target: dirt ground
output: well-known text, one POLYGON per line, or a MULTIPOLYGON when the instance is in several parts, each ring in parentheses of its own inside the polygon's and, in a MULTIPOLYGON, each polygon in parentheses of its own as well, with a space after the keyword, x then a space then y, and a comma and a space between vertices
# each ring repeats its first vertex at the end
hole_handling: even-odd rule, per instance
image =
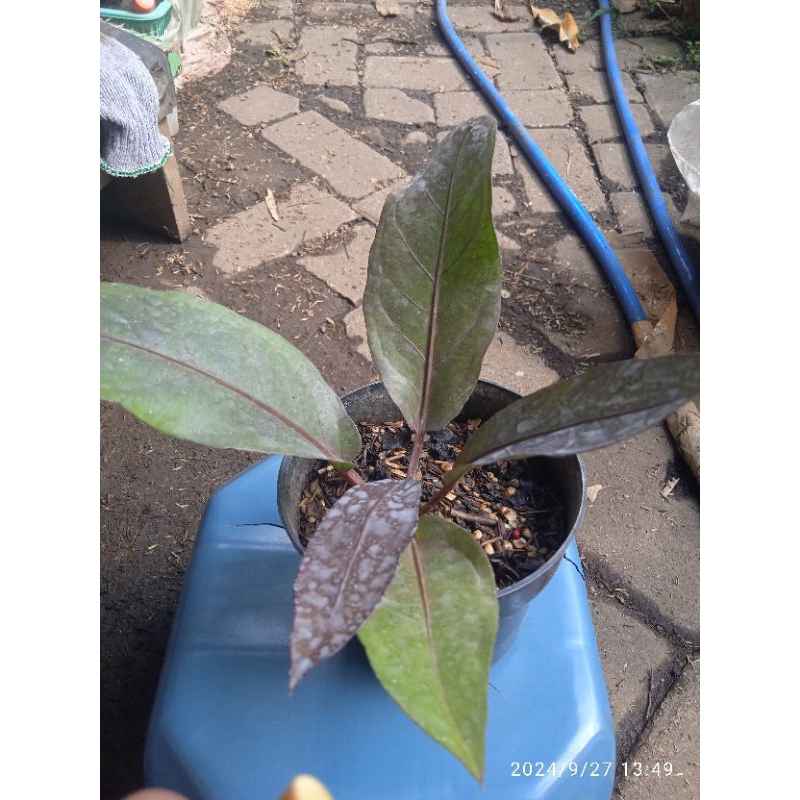
MULTIPOLYGON (((101 279, 160 289, 184 289, 230 307, 284 335, 311 358, 335 390, 342 393, 378 377, 347 335, 343 321, 354 305, 298 264, 299 257, 329 251, 338 240, 301 246, 289 256, 241 273, 218 275, 212 264, 215 249, 201 239, 208 227, 263 200, 269 187, 276 193, 308 175, 302 166, 224 113, 215 104, 260 82, 301 98, 301 109, 328 113, 318 98, 322 90, 303 86, 291 68, 265 56, 264 47, 235 41, 232 63, 221 74, 186 87, 178 97, 181 128, 175 143, 195 232, 180 246, 104 215, 101 226, 101 279)), ((259 458, 247 454, 217 451, 172 440, 147 428, 118 407, 101 404, 101 677, 102 798, 113 800, 141 786, 144 736, 169 632, 203 508, 213 489, 259 458)), ((500 327, 562 377, 577 373, 589 365, 630 355, 631 343, 623 333, 599 354, 592 346, 600 328, 624 330, 624 322, 608 289, 553 282, 541 268, 569 228, 559 214, 532 218, 523 211, 504 224, 503 233, 513 237, 536 226, 537 246, 504 256, 505 285, 510 293, 503 306, 500 327), (586 344, 581 351, 562 346, 564 336, 586 344)), ((670 477, 680 477, 669 512, 675 527, 696 536, 699 491, 661 430, 589 458, 590 482, 616 487, 631 500, 625 523, 638 530, 650 524, 647 508, 670 477)), ((606 559, 603 547, 590 538, 584 551, 593 603, 623 604, 622 612, 663 641, 666 654, 651 670, 648 706, 655 709, 699 649, 696 625, 637 587, 617 561, 606 559)), ((366 119, 357 114, 335 122, 413 174, 427 158, 428 149, 401 147, 406 126, 366 119)), ((436 39, 430 13, 387 22, 377 17, 359 31, 388 31, 395 42, 433 43, 436 39)), ((632 751, 644 728, 638 700, 620 714, 618 741, 621 756, 632 751)), ((618 511, 606 490, 587 519, 597 530, 616 524, 618 511)), ((677 344, 684 350, 698 349, 698 326, 682 308, 677 344)), ((686 197, 674 165, 659 177, 680 208, 686 197)), ((324 94, 360 108, 357 88, 327 87, 324 94)), ((516 174, 501 181, 524 210, 524 187, 516 174)), ((255 5, 248 20, 270 19, 272 2, 255 5)), ((593 2, 551 3, 584 15, 593 2)), ((393 55, 419 54, 421 44, 396 44, 393 55)), ((293 20, 299 29, 308 10, 298 2, 293 20)), ((648 244, 664 264, 665 260, 656 242, 649 238, 648 244)), ((614 226, 611 215, 600 223, 614 226)))

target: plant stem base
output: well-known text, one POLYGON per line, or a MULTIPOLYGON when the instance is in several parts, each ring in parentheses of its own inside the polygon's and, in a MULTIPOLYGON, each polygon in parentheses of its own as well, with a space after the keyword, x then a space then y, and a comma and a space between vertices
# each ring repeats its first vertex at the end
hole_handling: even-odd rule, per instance
POLYGON ((173 789, 195 800, 267 800, 278 797, 297 773, 310 773, 324 782, 337 800, 472 800, 575 800, 609 800, 616 766, 613 724, 585 589, 575 544, 552 580, 532 605, 514 646, 490 673, 485 782, 482 788, 454 758, 409 720, 379 685, 357 640, 314 670, 288 698, 289 638, 292 621, 292 586, 301 559, 282 529, 275 498, 279 457, 270 457, 216 490, 206 509, 174 625, 147 738, 145 769, 147 785, 173 789))

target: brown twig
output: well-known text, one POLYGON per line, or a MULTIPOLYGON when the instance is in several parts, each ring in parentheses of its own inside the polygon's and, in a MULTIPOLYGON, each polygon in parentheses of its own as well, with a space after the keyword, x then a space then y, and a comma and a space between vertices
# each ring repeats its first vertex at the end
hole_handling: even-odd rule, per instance
POLYGON ((481 524, 489 526, 496 526, 499 520, 459 511, 456 509, 451 509, 449 514, 453 517, 478 524, 481 524))

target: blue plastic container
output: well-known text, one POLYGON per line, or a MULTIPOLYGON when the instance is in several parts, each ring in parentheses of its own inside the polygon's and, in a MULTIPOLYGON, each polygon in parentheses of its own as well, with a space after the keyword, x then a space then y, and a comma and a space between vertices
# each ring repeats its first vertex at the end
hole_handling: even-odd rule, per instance
POLYGON ((292 585, 301 559, 281 526, 276 503, 276 481, 281 458, 270 457, 217 490, 206 508, 174 626, 148 734, 145 769, 147 785, 174 789, 194 800, 276 800, 296 773, 314 773, 339 800, 609 800, 616 768, 613 723, 575 544, 550 583, 533 602, 511 651, 491 669, 485 781, 481 787, 452 755, 433 741, 408 719, 379 685, 357 640, 314 670, 288 698, 289 641, 292 619, 292 585))

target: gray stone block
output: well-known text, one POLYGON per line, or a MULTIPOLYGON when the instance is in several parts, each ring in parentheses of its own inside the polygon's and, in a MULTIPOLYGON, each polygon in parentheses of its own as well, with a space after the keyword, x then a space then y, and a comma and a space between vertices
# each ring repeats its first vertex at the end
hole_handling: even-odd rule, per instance
POLYGON ((213 258, 214 267, 222 273, 234 273, 250 269, 261 263, 289 255, 303 242, 309 243, 321 238, 355 217, 353 211, 337 199, 309 183, 294 186, 287 196, 279 194, 276 198, 280 221, 273 220, 265 201, 261 201, 214 226, 206 232, 205 241, 218 248, 213 258))
POLYGON ((540 91, 546 89, 563 88, 563 83, 538 33, 511 33, 488 35, 485 40, 489 53, 499 64, 500 72, 496 79, 499 89, 503 92, 510 91, 540 91))
POLYGON ((444 59, 403 56, 398 57, 382 56, 368 56, 365 61, 364 86, 372 88, 398 88, 404 90, 415 90, 433 92, 453 91, 467 87, 468 83, 466 76, 460 71, 454 59, 444 59))
POLYGON ((358 199, 371 193, 377 185, 402 177, 403 170, 385 157, 317 113, 308 111, 272 126, 262 132, 264 137, 296 159, 306 168, 322 176, 338 192, 351 199, 358 199))
POLYGON ((700 800, 700 674, 699 661, 687 668, 660 705, 638 748, 628 759, 628 776, 621 779, 618 786, 618 800, 662 800, 667 797, 671 800, 700 800), (643 768, 657 763, 661 765, 658 775, 650 774, 636 776, 634 762, 639 762, 643 768), (664 766, 665 761, 670 764, 672 775, 667 775, 664 766))
MULTIPOLYGON (((554 167, 565 180, 587 209, 592 213, 606 211, 606 203, 592 165, 587 156, 582 143, 573 130, 555 128, 536 131, 534 138, 554 167)), ((531 170, 524 158, 520 157, 515 160, 516 169, 521 173, 532 212, 558 212, 560 208, 538 177, 531 170)))
POLYGON ((398 89, 390 88, 370 88, 364 90, 363 99, 365 115, 371 118, 392 121, 405 124, 424 124, 434 122, 434 113, 431 107, 419 100, 410 97, 398 89))
POLYGON ((299 102, 297 98, 275 90, 263 83, 239 95, 234 95, 218 103, 219 108, 236 119, 242 124, 250 126, 275 121, 299 111, 299 102))
POLYGON ((310 26, 303 29, 300 40, 300 45, 308 54, 296 64, 296 71, 299 78, 307 84, 342 86, 357 86, 359 81, 356 66, 358 32, 355 28, 338 26, 310 26))
POLYGON ((685 106, 700 98, 700 84, 698 80, 699 73, 691 71, 685 71, 672 74, 643 74, 639 76, 644 88, 646 100, 655 115, 658 122, 663 128, 668 129, 676 114, 685 106))
MULTIPOLYGON (((566 76, 570 92, 576 92, 584 95, 596 103, 611 103, 613 100, 604 71, 588 71, 566 76)), ((644 99, 629 74, 622 72, 622 81, 629 103, 643 103, 644 99)))
MULTIPOLYGON (((589 142, 594 143, 623 138, 623 133, 615 105, 597 105, 583 106, 578 109, 579 114, 584 124, 589 142)), ((635 121, 640 135, 646 137, 656 133, 656 129, 645 105, 641 104, 630 104, 631 112, 635 121)))

